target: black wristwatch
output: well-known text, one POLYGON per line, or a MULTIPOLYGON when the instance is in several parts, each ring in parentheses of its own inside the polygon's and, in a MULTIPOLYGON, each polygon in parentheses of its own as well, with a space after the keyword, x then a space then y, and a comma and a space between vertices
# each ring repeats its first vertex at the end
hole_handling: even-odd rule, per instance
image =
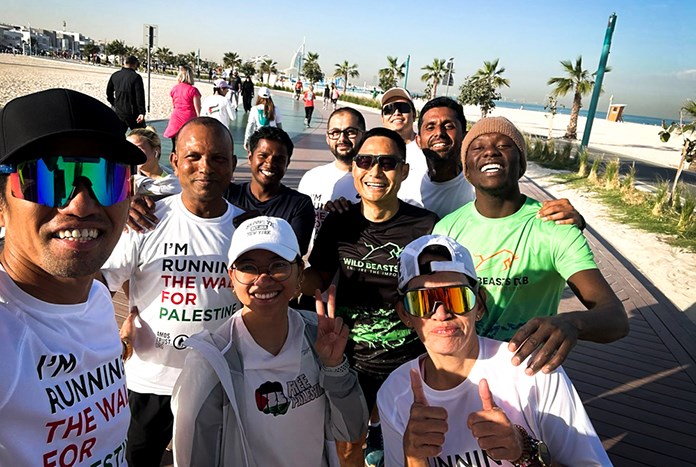
POLYGON ((548 447, 543 441, 535 439, 529 435, 525 428, 519 425, 514 425, 521 435, 523 440, 523 451, 521 457, 511 463, 516 467, 551 467, 551 457, 548 447))

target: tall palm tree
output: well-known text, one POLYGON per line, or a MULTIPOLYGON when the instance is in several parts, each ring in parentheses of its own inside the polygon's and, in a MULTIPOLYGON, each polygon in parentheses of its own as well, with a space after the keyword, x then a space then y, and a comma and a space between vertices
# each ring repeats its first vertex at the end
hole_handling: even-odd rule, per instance
POLYGON ((310 84, 313 84, 319 81, 323 78, 323 73, 320 66, 318 62, 319 57, 319 53, 308 52, 304 62, 302 66, 302 72, 306 79, 309 80, 310 84))
POLYGON ((239 67, 243 61, 238 54, 234 52, 226 52, 223 57, 223 64, 225 68, 230 68, 234 69, 239 67))
POLYGON ((155 52, 154 55, 157 59, 162 65, 171 65, 173 60, 174 54, 169 48, 165 47, 158 47, 155 52))
MULTIPOLYGON (((560 62, 567 76, 553 77, 548 80, 547 84, 555 86, 552 92, 554 97, 566 96, 569 92, 573 92, 573 101, 571 111, 570 120, 564 138, 569 139, 577 139, 577 122, 580 109, 582 106, 582 96, 589 94, 592 90, 594 85, 594 75, 582 68, 582 56, 578 56, 574 64, 569 60, 564 60, 560 62)), ((607 71, 611 71, 607 67, 607 71)))
POLYGON ((385 91, 388 89, 396 86, 398 79, 403 78, 405 74, 404 72, 405 64, 406 63, 398 64, 398 57, 387 56, 388 66, 379 70, 380 87, 385 91))
POLYGON ((348 80, 349 77, 355 78, 359 76, 358 67, 355 63, 351 65, 346 59, 342 64, 336 63, 335 65, 334 77, 344 77, 344 94, 347 90, 348 80))
POLYGON ((491 85, 496 90, 504 86, 509 87, 509 80, 500 76, 505 72, 505 68, 503 67, 498 68, 499 60, 497 57, 494 61, 484 61, 484 66, 478 70, 474 75, 477 78, 482 79, 486 79, 491 85))
POLYGON ((263 74, 267 74, 268 76, 266 81, 268 85, 270 82, 270 75, 277 72, 277 62, 270 58, 266 58, 259 65, 259 71, 263 79, 263 74))
POLYGON ((431 85, 431 92, 430 99, 436 97, 437 91, 437 87, 442 81, 447 71, 445 59, 441 59, 435 58, 432 64, 424 66, 420 69, 426 72, 421 76, 421 80, 431 85))

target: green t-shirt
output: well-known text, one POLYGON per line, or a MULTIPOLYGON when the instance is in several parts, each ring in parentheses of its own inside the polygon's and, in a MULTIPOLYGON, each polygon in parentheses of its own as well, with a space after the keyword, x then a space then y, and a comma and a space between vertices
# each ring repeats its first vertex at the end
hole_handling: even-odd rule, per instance
POLYGON ((471 202, 445 217, 436 224, 433 233, 450 236, 468 249, 472 256, 480 282, 487 292, 487 311, 477 325, 478 335, 508 341, 521 326, 535 316, 551 316, 556 314, 566 280, 577 272, 597 268, 588 244, 581 231, 574 226, 561 225, 535 218, 542 204, 528 197, 523 206, 514 214, 504 218, 495 219, 483 217, 475 208, 475 202, 471 202))

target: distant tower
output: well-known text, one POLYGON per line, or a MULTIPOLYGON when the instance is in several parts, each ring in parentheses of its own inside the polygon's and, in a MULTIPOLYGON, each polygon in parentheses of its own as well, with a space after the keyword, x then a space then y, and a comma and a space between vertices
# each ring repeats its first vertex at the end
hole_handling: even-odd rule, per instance
POLYGON ((66 32, 66 22, 67 21, 63 20, 63 32, 66 32))

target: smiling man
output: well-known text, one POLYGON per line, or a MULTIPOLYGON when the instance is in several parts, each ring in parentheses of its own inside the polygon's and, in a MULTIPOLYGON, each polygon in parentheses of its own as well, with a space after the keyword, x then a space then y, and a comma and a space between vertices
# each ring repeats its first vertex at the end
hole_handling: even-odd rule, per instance
POLYGON ((418 124, 419 133, 416 137, 416 142, 425 158, 427 170, 416 182, 401 186, 399 198, 409 203, 430 210, 443 217, 461 207, 474 199, 474 189, 463 175, 460 156, 461 146, 466 130, 466 121, 462 106, 452 99, 445 97, 438 97, 427 102, 421 110, 418 124))
POLYGON ((396 132, 401 136, 406 145, 406 153, 410 168, 408 176, 402 184, 401 190, 408 192, 416 190, 427 170, 426 160, 416 141, 416 134, 414 130, 414 124, 416 116, 416 112, 412 97, 405 88, 395 87, 386 91, 381 98, 381 118, 383 126, 396 132))
POLYGON ((282 180, 289 166, 294 146, 288 134, 280 128, 265 126, 253 133, 249 140, 248 159, 252 177, 250 182, 230 185, 226 196, 227 200, 249 213, 255 212, 267 216, 283 218, 290 223, 297 237, 302 255, 307 253, 314 225, 315 214, 311 198, 282 184, 282 180))
POLYGON ((0 465, 54 465, 69 463, 85 465, 124 464, 130 411, 126 403, 125 378, 121 356, 123 349, 115 327, 113 306, 107 289, 92 278, 117 243, 128 213, 131 174, 137 164, 145 163, 145 154, 126 140, 121 122, 113 111, 92 97, 67 89, 52 89, 11 100, 0 112, 0 225, 7 230, 0 258, 0 465), (112 411, 103 410, 108 400, 112 411), (85 381, 100 382, 86 385, 85 381))
MULTIPOLYGON (((393 369, 422 352, 422 347, 414 333, 400 322, 393 310, 397 295, 397 264, 399 255, 404 246, 414 239, 431 231, 438 217, 431 212, 408 204, 398 199, 397 195, 402 181, 409 172, 404 141, 396 132, 380 127, 368 130, 357 147, 357 155, 353 158, 352 173, 355 187, 362 200, 343 213, 329 213, 317 236, 309 261, 311 267, 306 270, 302 290, 304 295, 311 295, 315 289, 326 290, 337 274, 337 311, 349 324, 351 331, 347 354, 358 375, 370 412, 374 409, 377 390, 393 369)), ((339 445, 339 453, 345 465, 363 465, 362 444, 365 438, 350 444, 339 445)), ((377 430, 373 430, 375 440, 382 438, 377 430)))
POLYGON ((315 210, 315 219, 314 234, 315 236, 328 213, 324 208, 327 202, 336 200, 342 197, 354 203, 359 201, 359 197, 355 188, 351 171, 352 160, 357 151, 357 144, 365 132, 365 119, 359 111, 350 107, 343 107, 334 111, 330 116, 327 124, 326 141, 330 151, 334 157, 334 161, 311 169, 304 174, 298 186, 298 191, 310 196, 315 210))
POLYGON ((227 202, 223 196, 233 175, 236 163, 231 135, 225 125, 210 117, 199 117, 188 122, 178 131, 176 149, 170 156, 170 162, 181 185, 183 192, 157 201, 154 213, 160 220, 154 230, 143 234, 130 230, 125 233, 101 271, 111 290, 116 292, 127 282, 129 286, 129 301, 132 311, 120 330, 124 341, 133 348, 133 355, 125 364, 128 377, 129 401, 133 415, 128 434, 128 461, 133 467, 159 465, 163 453, 172 436, 173 416, 170 407, 172 388, 182 369, 188 350, 182 343, 186 338, 203 330, 215 330, 240 307, 227 277, 227 253, 234 230, 233 219, 244 212, 227 202))
POLYGON ((586 240, 577 227, 544 221, 537 216, 542 204, 520 193, 519 181, 526 169, 526 146, 523 136, 510 121, 502 117, 483 118, 474 125, 464 139, 461 150, 465 174, 476 190, 476 200, 447 216, 436 225, 434 233, 450 236, 469 248, 474 258, 479 279, 488 292, 487 313, 476 325, 480 335, 510 342, 510 350, 516 352, 513 363, 518 365, 536 350, 527 370, 529 375, 538 371, 551 372, 561 364, 579 339, 610 343, 628 334, 628 320, 623 306, 597 268, 586 240), (566 282, 588 310, 557 314, 559 302, 566 282))

